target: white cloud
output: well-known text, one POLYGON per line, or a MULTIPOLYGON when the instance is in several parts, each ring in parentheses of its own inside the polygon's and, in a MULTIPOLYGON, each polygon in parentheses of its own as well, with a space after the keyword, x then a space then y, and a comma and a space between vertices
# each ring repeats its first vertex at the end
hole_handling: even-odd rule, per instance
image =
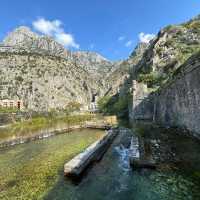
POLYGON ((122 41, 125 40, 125 36, 120 36, 118 39, 118 41, 122 41))
POLYGON ((151 42, 149 41, 151 40, 156 36, 153 34, 146 34, 142 32, 139 34, 139 38, 140 42, 147 43, 151 42))
POLYGON ((134 41, 130 40, 126 42, 125 45, 126 47, 130 47, 133 43, 133 42, 134 41))
POLYGON ((71 34, 63 33, 65 32, 61 33, 55 34, 55 39, 60 43, 67 47, 72 47, 78 49, 79 49, 80 45, 75 42, 74 38, 71 34))
POLYGON ((63 30, 59 27, 62 25, 61 21, 57 20, 50 21, 46 20, 43 18, 39 18, 39 19, 33 22, 33 27, 38 31, 44 34, 51 35, 53 35, 54 32, 63 32, 63 30))
POLYGON ((34 28, 34 29, 43 34, 45 34, 54 37, 56 41, 60 43, 66 47, 71 47, 79 49, 80 45, 76 43, 74 38, 72 34, 68 33, 66 33, 62 27, 62 23, 60 20, 56 20, 50 21, 43 18, 39 18, 39 19, 33 22, 32 24, 34 28))

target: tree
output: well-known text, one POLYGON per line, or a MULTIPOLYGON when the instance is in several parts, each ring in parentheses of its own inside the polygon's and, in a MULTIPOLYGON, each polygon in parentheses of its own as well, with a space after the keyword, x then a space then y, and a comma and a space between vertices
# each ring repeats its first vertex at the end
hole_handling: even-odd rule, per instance
POLYGON ((67 113, 71 113, 76 111, 80 111, 81 105, 79 102, 71 101, 73 102, 69 102, 66 106, 65 109, 67 113))

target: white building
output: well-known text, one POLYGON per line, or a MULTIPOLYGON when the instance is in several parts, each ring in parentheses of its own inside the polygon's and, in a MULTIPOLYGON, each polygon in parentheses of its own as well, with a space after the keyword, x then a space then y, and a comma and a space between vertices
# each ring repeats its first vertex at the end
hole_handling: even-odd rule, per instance
POLYGON ((4 100, 0 100, 0 107, 7 108, 16 108, 20 110, 23 108, 23 102, 20 100, 16 100, 2 99, 4 100))

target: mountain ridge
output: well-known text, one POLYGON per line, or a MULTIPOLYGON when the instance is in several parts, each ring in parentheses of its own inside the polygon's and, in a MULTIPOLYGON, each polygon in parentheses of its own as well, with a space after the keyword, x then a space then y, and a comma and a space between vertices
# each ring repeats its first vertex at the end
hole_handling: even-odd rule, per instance
POLYGON ((200 19, 197 17, 189 21, 178 25, 171 25, 164 28, 157 34, 155 38, 148 43, 139 43, 129 57, 125 60, 114 62, 108 60, 96 52, 80 51, 72 52, 66 49, 52 38, 48 36, 40 36, 26 27, 19 27, 9 34, 3 41, 4 46, 10 46, 10 49, 0 47, 0 66, 2 82, 7 82, 12 86, 6 86, 0 84, 1 87, 6 89, 1 91, 1 98, 19 98, 24 100, 27 108, 40 110, 44 108, 46 104, 50 105, 49 108, 63 108, 70 101, 77 101, 84 105, 89 105, 95 97, 99 98, 105 95, 113 95, 131 89, 131 81, 135 79, 141 82, 147 83, 148 87, 152 87, 160 85, 162 81, 168 80, 177 69, 193 54, 199 50, 200 40, 200 19), (44 91, 48 93, 54 93, 51 101, 47 96, 42 98, 44 91), (38 106, 32 106, 34 102, 38 102, 38 106), (32 100, 26 96, 29 94, 32 95, 32 100), (14 92, 14 87, 16 91, 21 90, 24 92, 14 92), (60 87, 62 92, 58 91, 60 87), (56 101, 59 102, 56 106, 56 101))

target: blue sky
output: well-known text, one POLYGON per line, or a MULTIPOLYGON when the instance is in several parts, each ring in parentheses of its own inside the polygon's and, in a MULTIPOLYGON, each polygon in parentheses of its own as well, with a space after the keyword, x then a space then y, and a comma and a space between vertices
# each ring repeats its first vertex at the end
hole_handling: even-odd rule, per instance
POLYGON ((66 46, 67 48, 83 50, 97 51, 108 59, 115 60, 126 58, 134 48, 140 39, 145 40, 152 36, 147 34, 156 34, 163 27, 170 24, 175 24, 183 22, 199 14, 200 14, 200 1, 196 0, 122 0, 15 0, 9 0, 5 1, 1 1, 0 24, 1 25, 0 36, 1 41, 5 37, 7 33, 11 31, 16 27, 21 25, 25 25, 30 27, 34 30, 51 35, 66 46), (141 37, 139 38, 139 33, 141 37))

